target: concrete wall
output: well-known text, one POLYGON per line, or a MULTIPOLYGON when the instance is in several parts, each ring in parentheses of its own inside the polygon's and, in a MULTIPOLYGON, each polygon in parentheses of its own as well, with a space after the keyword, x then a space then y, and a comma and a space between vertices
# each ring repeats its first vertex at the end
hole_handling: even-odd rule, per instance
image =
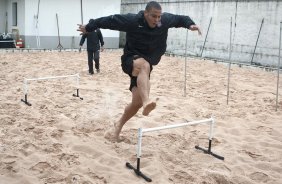
MULTIPOLYGON (((276 66, 278 62, 279 43, 280 21, 282 21, 282 0, 192 0, 184 0, 180 1, 172 0, 158 0, 162 6, 164 12, 190 16, 202 29, 203 34, 200 38, 196 32, 188 31, 188 38, 187 49, 188 54, 199 56, 201 53, 207 33, 210 19, 212 19, 202 56, 207 57, 228 60, 229 56, 230 34, 231 16, 232 18, 232 50, 231 61, 250 63, 251 62, 262 21, 264 19, 253 60, 254 63, 272 66, 276 66)), ((177 54, 185 54, 185 43, 187 30, 180 28, 173 28, 169 30, 168 45, 167 51, 177 54)), ((122 0, 121 13, 136 13, 140 10, 144 9, 148 1, 140 0, 136 0, 133 2, 129 0, 122 0)), ((124 33, 121 33, 121 45, 124 45, 124 33)))
MULTIPOLYGON (((33 48, 37 48, 37 35, 39 35, 40 44, 40 48, 52 49, 57 48, 59 41, 56 14, 58 15, 59 32, 61 45, 65 48, 78 48, 81 36, 79 34, 76 30, 78 24, 82 23, 81 16, 81 11, 80 0, 48 0, 40 1, 38 23, 36 28, 36 17, 38 9, 38 0, 7 0, 6 10, 11 14, 12 10, 12 2, 18 2, 18 26, 14 27, 11 24, 13 18, 9 17, 9 32, 12 32, 12 29, 18 29, 21 36, 24 39, 25 47, 33 48)), ((83 0, 83 23, 87 24, 90 18, 97 18, 103 16, 120 13, 120 0, 108 0, 102 2, 98 0, 83 0)), ((106 48, 119 48, 119 33, 120 32, 102 29, 102 33, 104 37, 106 48)), ((1 12, 0 19, 1 20, 6 17, 1 12)), ((0 4, 5 1, 0 0, 0 4)))

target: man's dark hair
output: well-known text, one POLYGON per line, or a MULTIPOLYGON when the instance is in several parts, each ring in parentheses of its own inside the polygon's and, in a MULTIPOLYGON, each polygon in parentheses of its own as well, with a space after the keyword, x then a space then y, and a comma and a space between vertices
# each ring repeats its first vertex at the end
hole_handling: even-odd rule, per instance
POLYGON ((145 10, 148 11, 152 9, 153 8, 158 10, 162 10, 161 6, 158 2, 154 1, 151 1, 147 3, 145 10))

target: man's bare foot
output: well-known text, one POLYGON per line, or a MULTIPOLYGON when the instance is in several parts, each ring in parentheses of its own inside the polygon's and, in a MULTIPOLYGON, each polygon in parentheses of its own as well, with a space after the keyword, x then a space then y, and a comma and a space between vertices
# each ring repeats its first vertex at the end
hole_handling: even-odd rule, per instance
POLYGON ((120 129, 118 129, 116 124, 114 124, 114 126, 109 130, 105 132, 104 137, 109 140, 113 142, 120 142, 122 141, 119 136, 120 131, 118 130, 120 129))
POLYGON ((143 107, 143 111, 142 113, 144 116, 148 116, 150 112, 156 108, 156 102, 152 101, 154 102, 150 102, 148 103, 144 106, 143 107))

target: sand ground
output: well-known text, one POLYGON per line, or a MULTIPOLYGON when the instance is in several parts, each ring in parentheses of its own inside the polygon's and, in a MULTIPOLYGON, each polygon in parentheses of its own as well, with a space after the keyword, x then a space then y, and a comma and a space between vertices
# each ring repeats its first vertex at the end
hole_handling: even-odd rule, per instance
POLYGON ((188 184, 192 183, 213 184, 217 183, 224 184, 256 184, 260 183, 275 184, 282 184, 282 97, 281 93, 282 79, 280 83, 279 108, 275 112, 276 96, 276 72, 269 72, 254 68, 231 66, 231 74, 229 104, 227 106, 227 65, 191 58, 187 58, 187 72, 186 95, 184 95, 184 58, 170 57, 164 56, 159 65, 155 67, 151 75, 151 98, 159 98, 157 108, 147 117, 142 116, 141 109, 125 126, 121 134, 124 139, 121 143, 112 142, 104 138, 104 134, 122 114, 125 107, 131 99, 128 76, 122 72, 120 65, 121 50, 107 50, 101 54, 101 73, 88 76, 87 57, 86 52, 34 52, 0 53, 0 83, 1 87, 0 104, 0 184, 29 184, 52 183, 56 184, 67 183, 84 184, 88 183, 131 184, 148 183, 141 178, 135 176, 134 172, 125 167, 126 161, 136 165, 137 131, 139 127, 148 128, 204 119, 214 116, 216 122, 212 147, 212 151, 226 158, 222 161, 195 149, 194 145, 208 146, 209 125, 204 124, 154 132, 144 134, 142 146, 141 171, 153 179, 152 183, 163 184, 188 184), (50 76, 72 75, 78 72, 80 76, 80 95, 83 100, 72 96, 76 89, 76 78, 35 81, 28 82, 28 100, 33 106, 28 106, 19 100, 24 99, 23 82, 24 78, 36 78, 50 76))

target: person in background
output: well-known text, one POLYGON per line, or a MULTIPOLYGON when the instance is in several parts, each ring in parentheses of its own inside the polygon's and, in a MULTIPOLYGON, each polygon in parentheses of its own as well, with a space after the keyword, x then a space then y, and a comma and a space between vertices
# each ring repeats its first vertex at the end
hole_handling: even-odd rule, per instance
POLYGON ((94 74, 93 65, 93 58, 95 62, 95 68, 98 74, 100 71, 100 62, 99 64, 100 56, 100 48, 102 52, 104 49, 104 45, 103 36, 100 30, 101 29, 96 29, 86 34, 83 34, 80 41, 80 52, 82 47, 85 41, 86 38, 87 40, 87 50, 88 60, 89 74, 93 75, 94 74))
POLYGON ((155 109, 157 99, 153 100, 149 99, 150 87, 150 76, 153 66, 157 65, 161 59, 162 55, 165 53, 167 45, 166 43, 168 34, 168 29, 174 27, 179 28, 181 27, 186 28, 192 31, 198 31, 198 35, 202 35, 200 29, 189 16, 177 15, 169 13, 162 13, 161 5, 158 2, 152 1, 147 3, 145 10, 141 11, 137 14, 118 14, 96 19, 91 19, 87 25, 82 25, 78 24, 79 28, 77 30, 81 32, 83 35, 93 31, 99 28, 123 31, 126 32, 126 42, 123 54, 121 57, 121 66, 124 72, 130 76, 130 85, 129 89, 132 94, 131 102, 126 106, 124 112, 119 120, 114 125, 113 129, 105 133, 105 138, 116 141, 120 141, 119 135, 125 123, 135 115, 141 107, 143 109, 142 114, 147 117, 151 111, 155 109))

